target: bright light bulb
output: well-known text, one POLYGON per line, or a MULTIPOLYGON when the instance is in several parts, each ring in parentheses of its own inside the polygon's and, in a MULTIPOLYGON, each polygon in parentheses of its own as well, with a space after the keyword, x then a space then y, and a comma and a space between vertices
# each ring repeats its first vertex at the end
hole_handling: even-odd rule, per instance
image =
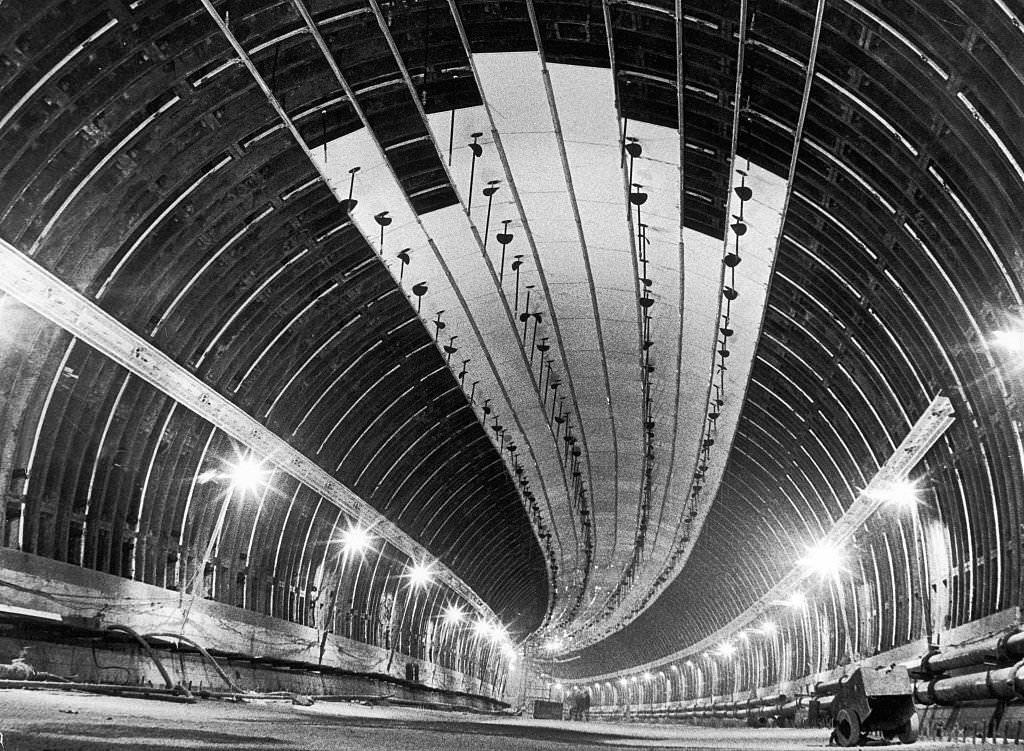
POLYGON ((412 586, 418 588, 427 586, 432 581, 433 573, 430 566, 421 562, 415 564, 408 569, 407 576, 412 586))
POLYGON ((783 602, 792 608, 797 609, 805 607, 807 602, 806 597, 803 593, 798 591, 793 593, 783 602))
POLYGON ((770 621, 766 621, 761 624, 759 631, 765 635, 772 635, 777 632, 777 627, 775 623, 770 621))
POLYGON ((556 637, 551 639, 544 643, 543 648, 545 651, 552 652, 557 652, 563 648, 563 642, 556 637))
POLYGON ((264 484, 266 472, 263 468, 261 463, 249 457, 245 457, 229 467, 228 475, 233 486, 245 492, 255 491, 264 484))
POLYGON ((824 578, 837 576, 844 568, 843 554, 840 548, 830 541, 824 540, 807 548, 804 557, 800 559, 799 563, 812 572, 824 578))
POLYGON ((736 646, 729 642, 723 642, 719 647, 717 654, 721 656, 728 657, 732 655, 736 652, 736 646))
POLYGON ((915 506, 918 501, 916 485, 909 481, 903 480, 884 484, 869 493, 869 497, 893 506, 911 508, 915 506))
POLYGON ((371 537, 367 530, 357 525, 352 525, 342 533, 341 538, 343 549, 345 554, 360 554, 366 551, 370 547, 371 541, 371 537))
POLYGON ((1024 331, 1017 330, 1011 331, 994 331, 990 341, 995 345, 1014 352, 1024 352, 1024 331))
POLYGON ((500 624, 493 624, 490 628, 490 635, 493 641, 500 643, 504 643, 509 641, 508 631, 500 624))
POLYGON ((653 676, 651 673, 647 672, 642 676, 645 681, 650 681, 653 676))
POLYGON ((479 636, 487 635, 490 630, 490 626, 486 621, 482 619, 478 619, 474 625, 474 629, 475 633, 479 636))
POLYGON ((456 605, 449 605, 446 609, 443 618, 446 625, 453 626, 462 622, 464 618, 464 611, 456 605))

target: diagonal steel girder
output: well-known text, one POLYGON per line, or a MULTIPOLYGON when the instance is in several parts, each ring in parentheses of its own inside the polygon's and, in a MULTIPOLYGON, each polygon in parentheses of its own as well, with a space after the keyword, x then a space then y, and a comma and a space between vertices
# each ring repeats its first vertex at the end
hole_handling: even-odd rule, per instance
MULTIPOLYGON (((822 544, 839 548, 849 541, 886 502, 885 491, 895 483, 903 481, 947 431, 955 420, 955 413, 949 397, 937 395, 910 429, 905 437, 850 505, 821 539, 822 544)), ((657 669, 662 666, 696 655, 721 643, 755 622, 795 592, 799 591, 802 584, 814 574, 807 566, 796 564, 764 594, 727 624, 701 640, 675 653, 627 670, 586 677, 587 681, 611 679, 657 669)))
POLYGON ((415 560, 431 560, 438 580, 464 599, 489 620, 497 618, 490 607, 463 581, 428 550, 313 461, 147 341, 9 243, 0 238, 0 290, 30 308, 175 400, 314 491, 347 514, 373 529, 375 535, 415 560))

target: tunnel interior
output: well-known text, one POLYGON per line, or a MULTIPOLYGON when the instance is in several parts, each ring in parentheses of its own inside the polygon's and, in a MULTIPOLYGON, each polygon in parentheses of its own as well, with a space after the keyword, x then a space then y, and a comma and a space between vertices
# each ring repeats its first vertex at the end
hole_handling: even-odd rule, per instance
MULTIPOLYGON (((1010 614, 1021 604, 1022 389, 1024 258, 1022 254, 1024 41, 1018 0, 745 0, 722 2, 612 0, 28 0, 0 4, 0 552, 68 583, 71 569, 175 594, 182 634, 197 599, 229 621, 243 613, 328 634, 480 678, 473 692, 508 695, 516 656, 528 656, 537 687, 558 681, 594 687, 661 674, 661 701, 755 690, 846 666, 1010 614), (846 535, 829 571, 740 621, 858 507, 875 476, 903 484, 909 503, 885 502, 846 535), (947 399, 952 422, 899 474, 884 468, 937 397, 947 399)), ((97 602, 35 591, 13 574, 0 583, 0 617, 15 622, 30 612, 96 617, 97 602)))

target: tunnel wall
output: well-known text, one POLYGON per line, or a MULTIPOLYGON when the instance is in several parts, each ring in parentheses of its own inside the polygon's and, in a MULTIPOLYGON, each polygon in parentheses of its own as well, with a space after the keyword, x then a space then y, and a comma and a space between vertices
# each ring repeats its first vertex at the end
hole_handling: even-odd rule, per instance
MULTIPOLYGON (((278 666, 299 670, 350 674, 382 680, 404 680, 408 663, 418 665, 419 682, 426 688, 455 693, 500 698, 508 677, 493 654, 465 651, 480 647, 479 641, 472 639, 456 648, 441 640, 429 646, 436 662, 381 645, 373 645, 297 623, 290 623, 237 607, 91 571, 20 552, 0 549, 0 619, 37 618, 42 627, 34 639, 20 639, 0 634, 0 642, 14 655, 18 646, 35 646, 30 659, 37 669, 62 675, 78 674, 81 656, 67 647, 69 636, 60 636, 62 627, 74 633, 103 634, 109 625, 128 624, 139 634, 179 634, 192 640, 216 655, 227 656, 259 665, 278 666), (477 674, 444 667, 438 663, 459 658, 477 674), (54 646, 47 646, 45 635, 49 629, 54 646)), ((143 669, 138 661, 130 660, 135 680, 153 679, 152 665, 143 669)), ((292 690, 315 688, 318 679, 294 681, 292 690)), ((262 676, 261 683, 243 688, 265 687, 271 679, 280 687, 281 678, 262 676)))

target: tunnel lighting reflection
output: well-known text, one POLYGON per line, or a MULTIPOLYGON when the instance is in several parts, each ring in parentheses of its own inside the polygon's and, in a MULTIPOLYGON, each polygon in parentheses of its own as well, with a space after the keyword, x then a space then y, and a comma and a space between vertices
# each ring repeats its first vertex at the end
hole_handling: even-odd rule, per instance
POLYGON ((494 641, 500 644, 510 643, 510 638, 507 630, 502 624, 493 624, 489 626, 489 635, 494 641))
POLYGON ((341 537, 341 541, 343 548, 345 554, 362 554, 370 547, 372 539, 369 533, 369 531, 357 525, 353 525, 343 532, 341 537))
POLYGON ((802 592, 796 591, 784 600, 780 600, 774 601, 775 604, 789 607, 795 609, 800 609, 805 607, 807 603, 806 597, 802 592))
POLYGON ((430 565, 420 562, 409 567, 406 575, 412 587, 419 588, 425 587, 431 583, 433 579, 433 572, 430 565))
POLYGON ((1024 330, 1020 330, 1004 331, 1000 330, 994 332, 990 341, 995 345, 1014 352, 1024 352, 1024 330))
POLYGON ((561 650, 565 644, 561 640, 556 637, 551 639, 544 643, 543 648, 546 651, 551 652, 555 652, 561 650))
POLYGON ((869 497, 893 506, 909 508, 913 508, 918 503, 917 488, 913 482, 905 481, 895 481, 873 490, 869 493, 869 497))
POLYGON ((644 681, 650 681, 653 677, 652 673, 646 672, 643 676, 644 681))
POLYGON ((250 457, 244 457, 228 467, 228 476, 232 485, 243 492, 254 492, 264 484, 266 471, 260 462, 250 457))
POLYGON ((445 625, 453 626, 463 622, 465 615, 461 608, 459 606, 452 604, 445 609, 443 617, 445 625))
POLYGON ((474 624, 474 631, 477 636, 484 636, 488 635, 491 629, 490 625, 482 618, 477 620, 474 624))
POLYGON ((806 548, 805 555, 799 560, 800 564, 813 573, 825 578, 837 576, 844 568, 844 558, 842 550, 832 542, 824 540, 806 548))
POLYGON ((729 642, 723 642, 719 647, 716 653, 720 656, 729 657, 733 655, 736 651, 736 647, 733 643, 729 642))
POLYGON ((759 632, 764 635, 774 635, 777 631, 777 627, 775 623, 771 621, 764 621, 758 629, 759 632))

